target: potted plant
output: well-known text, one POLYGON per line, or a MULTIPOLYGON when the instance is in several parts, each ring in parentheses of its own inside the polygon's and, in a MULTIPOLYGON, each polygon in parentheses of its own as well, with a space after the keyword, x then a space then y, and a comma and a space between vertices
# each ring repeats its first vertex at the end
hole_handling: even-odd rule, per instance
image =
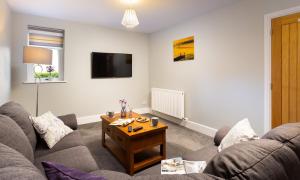
POLYGON ((121 99, 120 101, 119 99, 120 106, 121 104, 121 118, 125 118, 126 116, 126 109, 127 101, 125 99, 121 99))

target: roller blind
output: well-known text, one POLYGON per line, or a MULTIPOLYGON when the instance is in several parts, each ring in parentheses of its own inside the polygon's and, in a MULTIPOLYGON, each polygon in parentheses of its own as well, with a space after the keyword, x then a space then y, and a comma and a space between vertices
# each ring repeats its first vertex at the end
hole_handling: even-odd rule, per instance
POLYGON ((39 46, 51 48, 63 48, 64 46, 64 30, 58 29, 49 28, 34 26, 29 25, 28 27, 29 33, 28 32, 29 45, 39 46))

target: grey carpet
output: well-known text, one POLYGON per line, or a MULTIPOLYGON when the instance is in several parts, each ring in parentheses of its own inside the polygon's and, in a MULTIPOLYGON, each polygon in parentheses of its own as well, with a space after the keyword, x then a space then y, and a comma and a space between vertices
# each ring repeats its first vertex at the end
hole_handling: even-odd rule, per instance
MULTIPOLYGON (((213 141, 211 137, 204 135, 181 126, 166 120, 160 119, 163 123, 168 124, 167 135, 167 158, 179 157, 183 155, 182 154, 191 152, 202 148, 213 143, 213 141)), ((101 122, 97 123, 86 124, 78 127, 85 143, 89 149, 101 169, 112 170, 114 171, 125 172, 125 170, 121 164, 112 156, 108 150, 102 147, 101 140, 101 133, 102 131, 101 126, 101 122)), ((140 171, 135 175, 150 174, 160 174, 160 163, 153 166, 140 171)), ((148 114, 147 116, 152 116, 148 114)))

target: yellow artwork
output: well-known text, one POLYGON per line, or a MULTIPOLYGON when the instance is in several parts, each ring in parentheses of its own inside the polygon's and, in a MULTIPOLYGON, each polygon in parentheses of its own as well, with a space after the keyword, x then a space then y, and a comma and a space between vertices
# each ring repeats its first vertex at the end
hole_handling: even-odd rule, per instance
POLYGON ((175 62, 178 61, 194 60, 194 36, 189 37, 178 40, 175 40, 173 43, 173 57, 175 62))

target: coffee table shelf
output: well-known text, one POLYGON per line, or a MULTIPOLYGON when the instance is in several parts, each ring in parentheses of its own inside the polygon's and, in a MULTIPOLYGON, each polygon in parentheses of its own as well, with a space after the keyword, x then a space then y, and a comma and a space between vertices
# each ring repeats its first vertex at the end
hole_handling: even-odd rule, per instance
POLYGON ((134 169, 137 171, 143 169, 143 168, 148 166, 151 165, 155 164, 159 162, 164 159, 165 159, 164 157, 160 155, 155 155, 157 156, 154 156, 150 158, 144 160, 140 162, 134 164, 134 169))

